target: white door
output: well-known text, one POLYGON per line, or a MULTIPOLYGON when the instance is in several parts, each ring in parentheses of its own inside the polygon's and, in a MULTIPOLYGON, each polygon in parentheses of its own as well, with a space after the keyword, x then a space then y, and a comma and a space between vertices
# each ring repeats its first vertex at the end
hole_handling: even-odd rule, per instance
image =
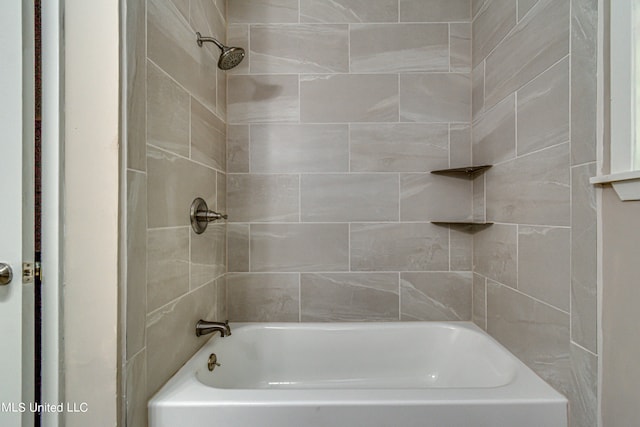
MULTIPOLYGON (((23 244, 23 194, 30 195, 32 190, 23 184, 23 150, 30 151, 29 131, 24 132, 30 115, 25 113, 32 102, 28 95, 23 102, 25 76, 25 68, 23 60, 23 29, 29 27, 23 25, 23 2, 19 0, 0 0, 0 87, 0 426, 18 427, 22 424, 23 416, 22 411, 28 411, 28 402, 32 396, 23 396, 23 387, 29 388, 29 384, 23 383, 23 370, 26 366, 23 362, 23 345, 26 341, 23 337, 22 312, 23 296, 22 272, 23 252, 26 248, 23 244), (6 272, 10 269, 14 275, 9 284, 6 272)), ((25 330, 28 337, 31 331, 25 330)))

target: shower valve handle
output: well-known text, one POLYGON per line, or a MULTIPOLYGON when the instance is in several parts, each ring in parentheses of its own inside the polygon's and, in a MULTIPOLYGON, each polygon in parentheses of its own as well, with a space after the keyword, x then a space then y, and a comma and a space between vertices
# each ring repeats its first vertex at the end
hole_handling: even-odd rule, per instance
POLYGON ((222 219, 228 219, 228 215, 224 214, 221 214, 214 211, 209 210, 207 211, 201 211, 196 213, 196 218, 200 221, 204 221, 211 222, 222 219))
POLYGON ((190 214, 190 220, 193 230, 198 234, 203 233, 206 229, 209 222, 213 222, 222 219, 228 219, 228 215, 209 210, 205 200, 201 198, 197 198, 191 203, 190 214))

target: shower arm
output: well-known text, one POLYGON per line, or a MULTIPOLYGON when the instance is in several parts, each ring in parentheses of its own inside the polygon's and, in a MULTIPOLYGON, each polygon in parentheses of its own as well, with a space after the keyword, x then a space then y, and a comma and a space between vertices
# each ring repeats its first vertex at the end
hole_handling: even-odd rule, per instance
POLYGON ((224 51, 225 47, 224 45, 214 38, 212 37, 203 37, 200 32, 196 32, 197 38, 197 42, 198 46, 202 47, 203 43, 206 42, 211 42, 213 43, 221 49, 221 51, 224 51))

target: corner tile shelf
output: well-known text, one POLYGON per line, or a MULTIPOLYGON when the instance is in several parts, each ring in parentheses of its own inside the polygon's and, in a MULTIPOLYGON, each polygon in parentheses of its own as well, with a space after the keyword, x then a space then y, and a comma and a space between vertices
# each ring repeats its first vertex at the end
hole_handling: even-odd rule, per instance
MULTIPOLYGON (((430 171, 434 174, 447 175, 465 175, 469 179, 473 179, 493 166, 491 165, 482 165, 478 166, 470 166, 437 170, 430 171)), ((473 229, 488 227, 493 224, 492 222, 480 221, 456 221, 452 220, 450 221, 430 221, 432 224, 442 226, 455 226, 473 229)))
POLYGON ((469 232, 473 234, 490 226, 494 223, 491 222, 457 221, 429 221, 433 224, 437 226, 446 227, 460 231, 469 232))
POLYGON ((431 173, 436 174, 446 175, 465 174, 470 178, 474 178, 475 176, 480 174, 493 166, 491 165, 482 165, 480 166, 469 166, 457 168, 451 168, 447 169, 435 170, 431 171, 431 173))
POLYGON ((493 222, 486 222, 466 221, 429 221, 435 225, 443 225, 450 226, 448 225, 461 226, 466 226, 477 227, 488 226, 493 224, 493 222))

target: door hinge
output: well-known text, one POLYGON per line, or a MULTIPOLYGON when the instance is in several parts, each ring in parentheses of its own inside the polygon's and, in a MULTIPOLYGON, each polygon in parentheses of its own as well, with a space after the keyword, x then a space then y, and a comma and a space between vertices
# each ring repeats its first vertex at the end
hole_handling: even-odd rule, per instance
POLYGON ((26 284, 33 283, 36 276, 41 280, 42 278, 42 271, 40 262, 36 262, 34 263, 23 263, 23 274, 22 272, 23 279, 23 283, 26 284))

